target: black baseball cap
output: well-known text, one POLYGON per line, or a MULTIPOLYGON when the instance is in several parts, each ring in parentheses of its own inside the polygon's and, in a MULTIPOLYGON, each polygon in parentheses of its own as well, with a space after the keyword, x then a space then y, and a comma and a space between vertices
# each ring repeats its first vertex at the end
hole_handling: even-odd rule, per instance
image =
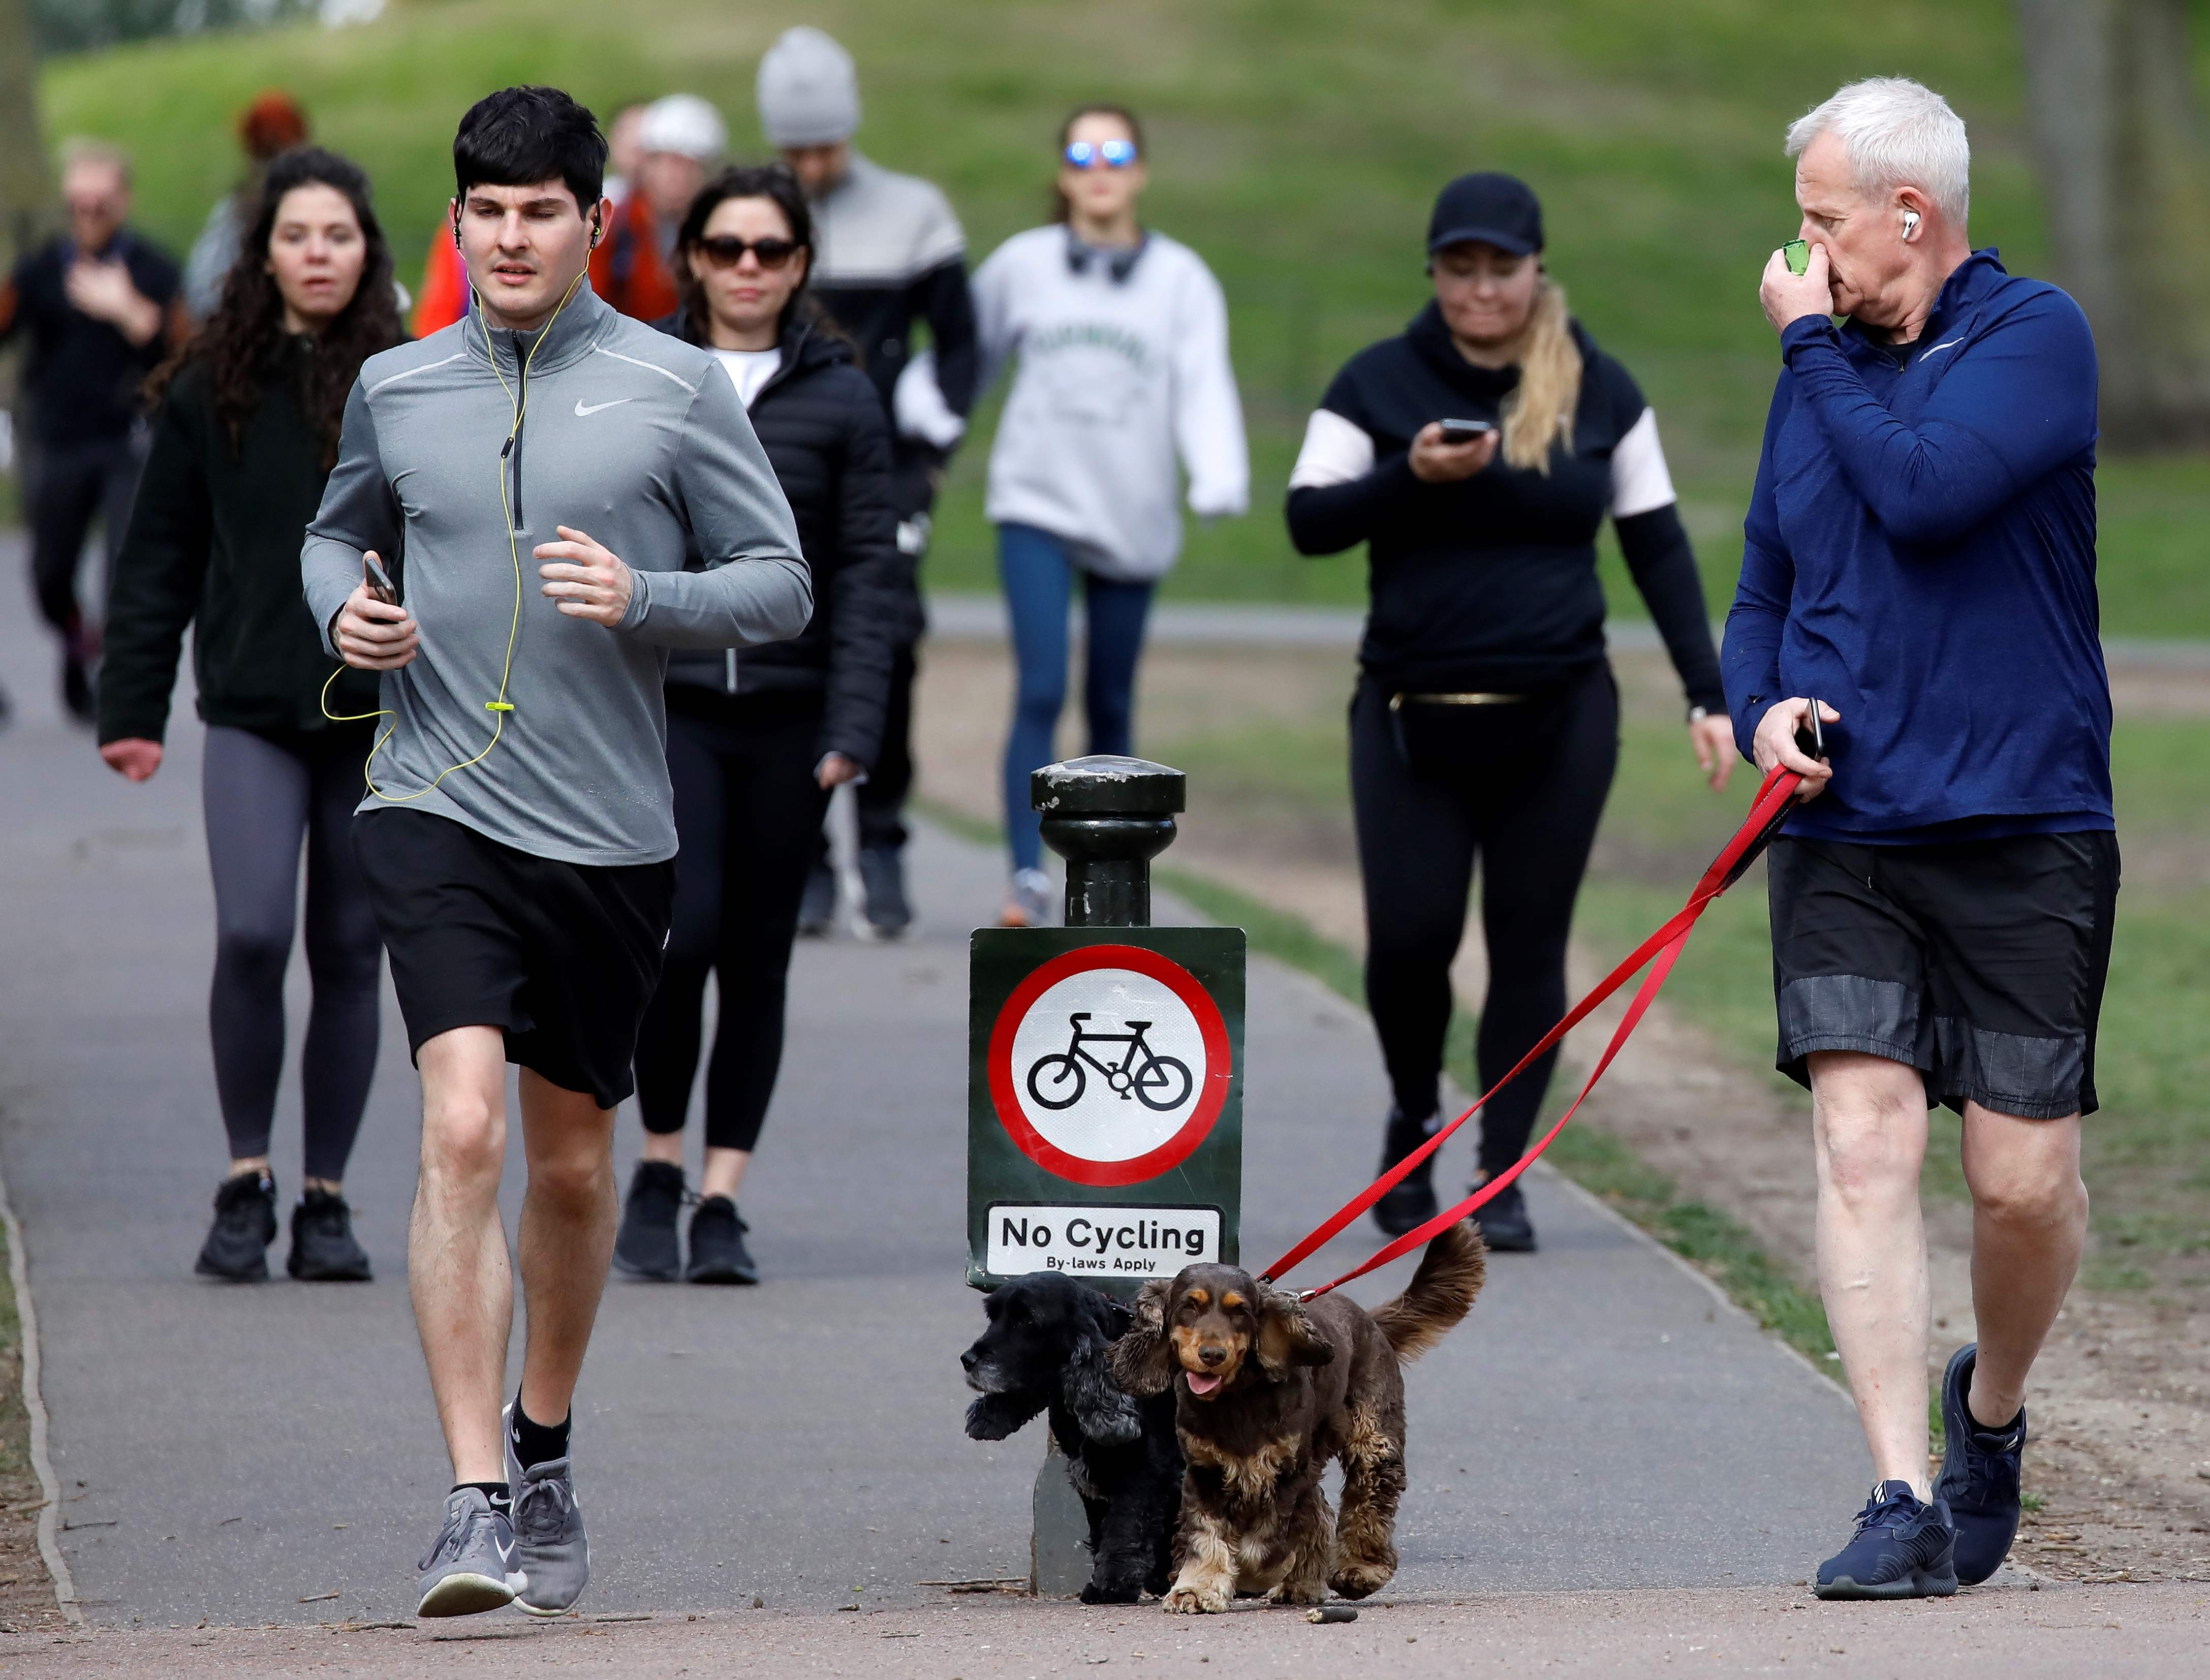
POLYGON ((1541 206, 1533 190, 1515 177, 1497 172, 1464 174, 1448 184, 1439 194, 1431 216, 1427 248, 1430 254, 1451 245, 1474 241, 1484 242, 1518 256, 1541 251, 1544 246, 1541 206))

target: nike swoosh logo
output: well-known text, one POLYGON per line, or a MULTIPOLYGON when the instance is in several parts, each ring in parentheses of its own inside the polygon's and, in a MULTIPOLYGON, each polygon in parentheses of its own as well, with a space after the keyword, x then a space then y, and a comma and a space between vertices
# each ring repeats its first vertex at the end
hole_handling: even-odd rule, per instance
POLYGON ((577 417, 583 418, 610 408, 635 400, 634 398, 625 398, 587 406, 578 398, 574 411, 577 417))

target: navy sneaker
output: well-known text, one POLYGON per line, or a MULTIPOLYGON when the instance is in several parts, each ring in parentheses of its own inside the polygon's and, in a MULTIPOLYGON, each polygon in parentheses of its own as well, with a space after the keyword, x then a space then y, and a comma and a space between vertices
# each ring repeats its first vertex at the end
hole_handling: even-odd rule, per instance
POLYGON ((1821 1565, 1814 1591, 1821 1599, 1876 1599, 1951 1596, 1959 1586, 1953 1559, 1957 1535, 1943 1504, 1917 1500, 1907 1482, 1891 1480, 1876 1484, 1858 1518, 1856 1536, 1840 1552, 1821 1565))
POLYGON ((2008 1556, 2020 1520, 2022 1451, 2028 1435, 2024 1408, 2002 1429, 1988 1429, 1970 1415, 1967 1402, 1978 1345, 1959 1348, 1947 1364, 1941 1391, 1946 1447, 1943 1465, 1934 1490, 1936 1500, 1947 1505, 1956 1532, 1955 1573, 1962 1584, 1978 1585, 1992 1576, 2008 1556))

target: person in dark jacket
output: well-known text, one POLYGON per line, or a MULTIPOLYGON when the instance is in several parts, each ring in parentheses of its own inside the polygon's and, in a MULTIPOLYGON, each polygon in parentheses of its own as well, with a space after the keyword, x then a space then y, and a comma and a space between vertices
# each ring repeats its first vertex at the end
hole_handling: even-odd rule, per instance
POLYGON ((293 1214, 290 1274, 306 1279, 367 1279, 371 1263, 353 1236, 341 1182, 372 1078, 378 1035, 380 938, 350 839, 378 700, 373 674, 343 669, 324 652, 299 587, 299 546, 335 458, 344 402, 365 358, 402 340, 389 253, 361 171, 332 153, 299 148, 274 160, 217 309, 200 334, 154 376, 160 402, 148 464, 114 578, 97 721, 102 758, 134 783, 159 771, 182 635, 191 625, 198 710, 207 727, 202 790, 217 912, 217 951, 209 1012, 215 1071, 232 1162, 196 1269, 204 1275, 258 1281, 278 1225, 269 1143, 285 1046, 283 985, 293 936, 298 870, 304 837, 307 861, 306 946, 314 995, 304 1046, 304 1193, 293 1214))
POLYGON ((95 516, 102 521, 111 575, 128 521, 146 447, 138 392, 144 381, 188 331, 177 267, 168 255, 125 226, 132 199, 130 161, 121 151, 97 142, 76 142, 65 148, 62 188, 69 220, 65 232, 22 257, 0 287, 0 346, 20 332, 29 341, 23 376, 29 399, 25 478, 34 579, 40 613, 62 638, 62 698, 71 716, 88 722, 94 716, 93 670, 100 648, 100 630, 80 608, 78 584, 85 540, 95 516))
MULTIPOLYGON (((1687 692, 1691 744, 1714 789, 1724 787, 1733 762, 1725 700, 1694 556, 1680 522, 1652 413, 1631 376, 1570 318, 1562 291, 1543 269, 1541 208, 1531 189, 1510 176, 1475 173, 1450 183, 1437 199, 1427 244, 1435 298, 1402 335, 1362 350, 1337 376, 1313 415, 1289 485, 1288 525, 1299 552, 1323 555, 1368 542, 1372 601, 1350 719, 1350 772, 1368 924, 1367 989, 1395 1097, 1385 1130, 1383 1167, 1395 1164, 1437 1129, 1443 1043, 1453 1003, 1450 976, 1478 857, 1489 977, 1476 1045, 1482 1088, 1501 1078, 1563 1014, 1571 913, 1616 764, 1619 698, 1606 658, 1595 540, 1607 513, 1687 692)), ((1532 1067, 1483 1111, 1478 1184, 1519 1159, 1555 1065, 1555 1054, 1532 1067)), ((1376 1221, 1393 1235, 1410 1230, 1438 1212, 1430 1158, 1375 1206, 1376 1221)), ((1476 1216, 1490 1248, 1531 1250, 1535 1236, 1516 1181, 1476 1216)))
MULTIPOLYGON (((919 566, 927 552, 934 499, 975 395, 980 362, 976 316, 968 282, 964 232, 947 196, 932 182, 883 167, 855 146, 861 112, 856 68, 848 51, 819 28, 801 24, 781 33, 760 60, 755 100, 764 136, 804 186, 815 224, 808 288, 860 351, 860 365, 875 386, 891 425, 892 480, 900 547, 919 566), (929 347, 916 354, 911 347, 915 323, 926 323, 929 347)), ((873 936, 897 938, 913 920, 903 862, 908 836, 902 813, 915 777, 911 746, 913 692, 924 618, 917 589, 897 650, 882 752, 855 799, 864 918, 873 936)), ((809 879, 800 932, 825 935, 836 921, 837 891, 824 836, 809 879)))
POLYGON ((881 748, 896 643, 913 594, 912 563, 897 547, 887 428, 873 388, 854 366, 850 345, 816 312, 806 288, 813 233, 805 196, 787 168, 733 168, 709 182, 690 208, 677 238, 677 261, 687 301, 662 328, 712 351, 734 384, 792 509, 812 577, 814 615, 797 638, 738 655, 674 655, 667 672, 668 753, 679 841, 673 928, 658 992, 645 1021, 636 1059, 637 1092, 647 1134, 619 1231, 615 1262, 632 1276, 721 1284, 758 1281, 735 1201, 775 1085, 782 1046, 786 982, 803 886, 831 789, 865 776, 881 748), (684 1194, 683 1132, 699 1055, 703 986, 709 971, 719 978, 718 1028, 707 1078, 705 1164, 683 1266, 676 1220, 684 1194))

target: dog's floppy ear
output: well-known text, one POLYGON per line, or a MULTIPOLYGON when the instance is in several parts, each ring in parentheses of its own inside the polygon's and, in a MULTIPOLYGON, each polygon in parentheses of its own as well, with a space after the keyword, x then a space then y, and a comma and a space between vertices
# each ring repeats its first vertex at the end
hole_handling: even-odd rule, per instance
POLYGON ((1266 1286, 1260 1301, 1260 1322, 1256 1347, 1258 1360, 1267 1376, 1277 1382, 1287 1379, 1295 1367, 1328 1365, 1335 1357, 1332 1345, 1324 1337, 1295 1295, 1266 1286))
POLYGON ((1114 1321, 1126 1316, 1102 1296, 1095 1295, 1083 1303, 1079 1334, 1063 1372, 1063 1393, 1084 1437, 1102 1442, 1127 1444, 1141 1438, 1142 1419, 1133 1399, 1114 1383, 1108 1365, 1114 1321))
POLYGON ((1010 1436, 1044 1410, 1048 1398, 1021 1392, 981 1395, 970 1405, 965 1416, 965 1433, 976 1441, 999 1441, 1010 1436))
POLYGON ((1109 1365, 1111 1375, 1123 1392, 1138 1397, 1155 1396, 1165 1391, 1174 1379, 1176 1363, 1166 1330, 1166 1315, 1174 1285, 1168 1279, 1155 1279, 1145 1284, 1131 1305, 1132 1326, 1112 1347, 1109 1365))

